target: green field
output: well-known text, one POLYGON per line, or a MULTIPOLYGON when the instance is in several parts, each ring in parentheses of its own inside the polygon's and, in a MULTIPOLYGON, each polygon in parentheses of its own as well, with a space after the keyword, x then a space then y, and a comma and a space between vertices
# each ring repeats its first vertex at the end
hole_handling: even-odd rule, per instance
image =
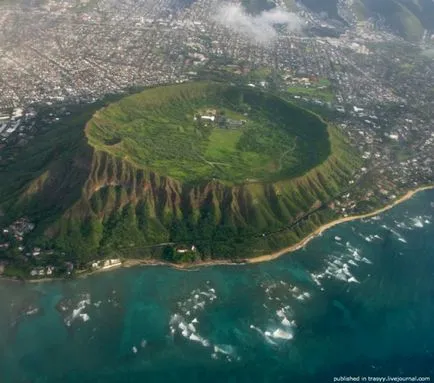
POLYGON ((273 181, 301 175, 325 160, 331 152, 326 126, 317 116, 277 97, 257 90, 210 82, 198 82, 150 89, 122 100, 96 113, 88 124, 86 130, 89 143, 96 148, 131 162, 135 165, 185 182, 195 182, 214 178, 231 183, 242 183, 250 181, 273 181), (194 117, 205 113, 211 109, 228 120, 240 125, 230 126, 194 117))
POLYGON ((327 82, 323 80, 318 87, 310 87, 296 86, 292 86, 287 89, 288 93, 295 95, 306 96, 310 98, 317 99, 321 100, 325 102, 332 102, 334 99, 334 94, 332 90, 327 82))
MULTIPOLYGON (((6 252, 0 253, 0 258, 10 262, 7 272, 17 274, 36 265, 54 265, 62 268, 66 259, 85 269, 93 259, 106 257, 152 258, 173 262, 185 262, 214 259, 239 259, 272 251, 296 242, 334 215, 327 207, 330 201, 344 191, 361 162, 338 129, 327 125, 315 114, 270 94, 255 89, 210 82, 197 82, 149 89, 125 98, 112 97, 95 104, 70 107, 70 115, 43 129, 27 147, 13 146, 5 148, 2 153, 8 161, 0 164, 0 226, 5 227, 20 217, 27 216, 36 226, 23 243, 26 249, 40 246, 45 254, 30 264, 16 243, 6 252), (197 250, 181 256, 175 250, 178 245, 194 245, 197 250), (196 117, 213 114, 219 118, 212 122, 196 117)), ((48 108, 40 112, 41 124, 50 112, 48 108)))

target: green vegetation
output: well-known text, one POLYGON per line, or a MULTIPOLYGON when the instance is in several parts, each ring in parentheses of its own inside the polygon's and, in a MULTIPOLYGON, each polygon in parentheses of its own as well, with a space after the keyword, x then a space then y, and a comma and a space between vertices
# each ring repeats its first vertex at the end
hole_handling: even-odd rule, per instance
POLYGON ((4 160, 10 157, 10 161, 0 162, 0 211, 4 205, 9 207, 3 211, 8 214, 0 215, 0 225, 9 221, 14 217, 22 215, 31 215, 38 221, 61 213, 80 198, 80 189, 88 175, 87 170, 79 166, 71 166, 89 157, 90 149, 85 143, 85 138, 83 134, 83 127, 96 111, 112 102, 119 100, 122 96, 110 95, 98 102, 90 104, 81 104, 68 107, 70 116, 54 123, 47 123, 52 110, 47 107, 39 107, 38 112, 38 125, 45 125, 30 145, 23 147, 16 145, 4 148, 1 155, 4 160), (21 210, 23 205, 26 205, 25 211, 21 210), (63 197, 58 200, 59 193, 63 197))
POLYGON ((364 4, 363 4, 362 0, 354 0, 353 3, 353 10, 355 13, 356 17, 360 20, 364 20, 366 19, 368 14, 364 4))
POLYGON ((194 182, 215 178, 232 183, 243 183, 247 180, 272 181, 301 175, 326 159, 330 151, 325 124, 316 116, 277 97, 254 89, 209 82, 199 82, 151 89, 127 98, 96 113, 87 126, 87 134, 90 144, 98 149, 127 160, 139 167, 151 169, 161 175, 166 175, 181 181, 194 182), (234 120, 243 123, 234 127, 223 126, 200 117, 202 111, 213 110, 222 118, 234 120))
POLYGON ((311 98, 315 98, 327 102, 332 102, 334 99, 334 93, 328 85, 322 85, 318 87, 305 87, 301 86, 291 87, 288 88, 288 93, 295 95, 306 96, 311 98))
POLYGON ((434 27, 433 18, 427 16, 433 14, 434 10, 434 2, 427 0, 385 0, 381 1, 375 0, 360 0, 355 3, 356 9, 360 18, 365 18, 374 15, 379 15, 384 18, 385 22, 397 33, 408 40, 412 41, 416 41, 420 39, 425 28, 430 29, 434 27))
MULTIPOLYGON (((396 33, 410 41, 418 41, 422 36, 424 29, 430 30, 434 30, 434 2, 431 0, 354 0, 351 7, 359 20, 366 20, 371 18, 384 20, 385 24, 396 33)), ((340 19, 338 8, 338 0, 300 0, 304 5, 317 12, 326 12, 328 16, 336 19, 340 19)))
POLYGON ((31 145, 6 153, 15 159, 4 166, 0 175, 0 208, 4 214, 0 219, 2 227, 25 215, 37 225, 22 244, 27 248, 42 247, 42 254, 30 262, 15 246, 0 257, 10 262, 9 272, 17 276, 22 270, 41 265, 53 265, 66 270, 65 261, 71 261, 83 269, 94 259, 112 257, 161 259, 175 263, 214 259, 240 259, 265 253, 294 243, 334 216, 327 204, 344 191, 360 161, 337 129, 327 125, 316 115, 272 95, 253 89, 213 83, 201 82, 147 90, 113 103, 95 112, 103 104, 86 106, 35 137, 31 145), (194 118, 197 113, 210 113, 214 111, 219 118, 213 122, 194 118))
POLYGON ((249 13, 253 14, 257 14, 274 8, 275 7, 275 3, 271 1, 265 0, 242 0, 242 4, 249 13))

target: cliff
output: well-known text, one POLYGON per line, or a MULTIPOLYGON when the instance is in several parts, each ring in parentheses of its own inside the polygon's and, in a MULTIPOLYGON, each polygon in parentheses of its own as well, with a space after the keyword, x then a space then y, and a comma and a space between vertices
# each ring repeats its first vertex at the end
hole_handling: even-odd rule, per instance
MULTIPOLYGON (((249 257, 287 246, 329 219, 332 214, 326 205, 336 196, 343 192, 359 161, 336 128, 326 127, 331 150, 327 158, 300 176, 274 181, 252 181, 241 183, 231 183, 224 180, 213 179, 191 182, 160 174, 150 167, 138 164, 90 144, 82 126, 76 126, 72 138, 68 136, 44 156, 45 164, 29 176, 30 180, 15 188, 12 198, 2 204, 9 217, 29 215, 39 224, 31 240, 75 256, 83 263, 98 256, 121 255, 128 257, 163 257, 171 261, 190 261, 196 259, 249 257), (197 250, 181 256, 172 249, 179 245, 194 245, 197 250), (170 250, 162 244, 171 243, 170 250)), ((59 141, 59 134, 66 133, 70 126, 58 130, 56 137, 59 141)))

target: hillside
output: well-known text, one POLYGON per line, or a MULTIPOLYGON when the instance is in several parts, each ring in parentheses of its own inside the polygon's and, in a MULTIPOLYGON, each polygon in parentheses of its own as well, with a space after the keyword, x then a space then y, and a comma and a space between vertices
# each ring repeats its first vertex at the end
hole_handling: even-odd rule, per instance
POLYGON ((150 169, 156 173, 185 182, 199 182, 215 178, 228 184, 242 184, 248 182, 273 181, 301 175, 330 156, 330 147, 325 124, 312 114, 271 95, 248 88, 241 88, 220 84, 203 82, 193 85, 187 84, 153 89, 127 98, 96 113, 87 125, 86 131, 89 142, 94 148, 127 160, 138 167, 150 169))
MULTIPOLYGON (((434 3, 430 0, 355 0, 352 5, 353 9, 360 20, 365 20, 369 18, 380 19, 394 32, 404 38, 411 41, 416 41, 420 39, 425 29, 434 31, 434 3)), ((316 12, 325 12, 332 18, 339 18, 337 0, 300 0, 304 5, 316 12)))
POLYGON ((241 2, 244 7, 247 11, 248 13, 253 14, 259 14, 260 12, 269 10, 274 8, 276 4, 272 1, 264 0, 242 0, 241 2))
MULTIPOLYGON (((425 30, 434 32, 434 2, 431 0, 353 0, 350 5, 357 17, 361 21, 372 18, 376 20, 380 20, 394 33, 410 41, 416 41, 420 40, 425 30)), ((338 0, 300 0, 300 3, 312 11, 318 13, 325 13, 328 17, 344 22, 339 13, 338 6, 338 0)), ((242 0, 242 3, 247 12, 255 15, 263 11, 271 9, 275 6, 276 2, 265 0, 242 0)), ((294 0, 285 0, 285 4, 289 10, 294 9, 294 0)))
POLYGON ((150 89, 112 104, 91 115, 91 109, 76 115, 74 121, 65 121, 37 138, 37 143, 17 155, 15 164, 2 173, 0 181, 0 206, 5 214, 0 220, 6 223, 21 216, 29 216, 38 225, 27 241, 28 246, 37 245, 65 253, 64 257, 83 264, 98 257, 116 256, 161 258, 173 262, 228 258, 233 259, 259 255, 295 242, 332 217, 326 203, 344 190, 359 161, 336 129, 327 125, 313 114, 271 95, 249 88, 242 88, 213 83, 194 83, 150 89), (196 112, 207 113, 212 112, 221 117, 214 121, 194 119, 196 112), (195 245, 195 250, 180 254, 173 249, 182 245, 195 245), (226 161, 226 166, 208 165, 212 162, 226 161), (174 245, 154 247, 168 242, 174 245), (286 146, 291 154, 281 150, 286 146), (250 110, 243 113, 242 106, 250 110))

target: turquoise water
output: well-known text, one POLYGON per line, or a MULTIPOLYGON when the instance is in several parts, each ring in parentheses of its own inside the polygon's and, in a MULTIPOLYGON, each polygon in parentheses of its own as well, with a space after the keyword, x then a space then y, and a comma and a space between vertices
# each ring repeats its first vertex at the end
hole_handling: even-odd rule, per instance
POLYGON ((256 265, 213 267, 190 271, 179 271, 164 267, 123 269, 74 281, 37 284, 0 283, 0 382, 331 382, 338 376, 428 376, 434 380, 434 191, 426 191, 375 219, 344 224, 330 230, 314 240, 304 249, 275 261, 256 265))

